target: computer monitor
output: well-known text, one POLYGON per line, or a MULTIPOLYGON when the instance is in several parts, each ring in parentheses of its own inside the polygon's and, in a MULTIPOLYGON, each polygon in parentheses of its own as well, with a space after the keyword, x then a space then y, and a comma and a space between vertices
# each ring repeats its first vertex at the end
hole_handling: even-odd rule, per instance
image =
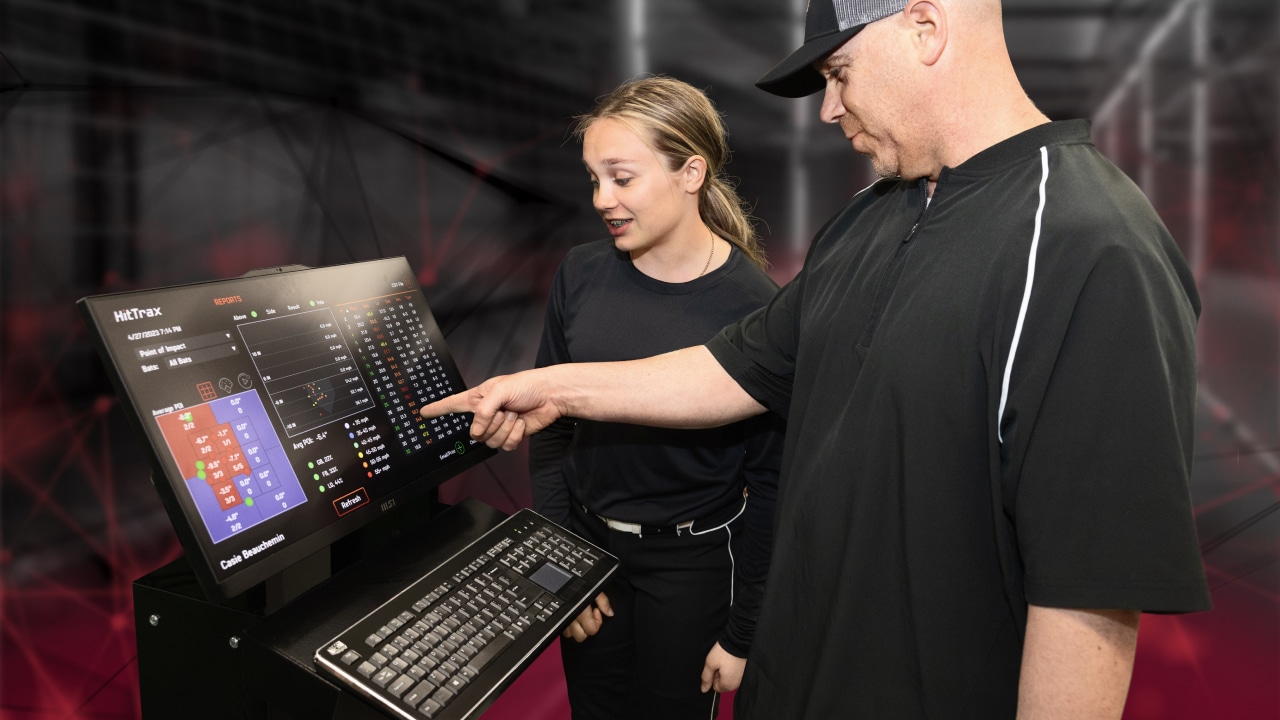
POLYGON ((196 576, 209 600, 222 601, 241 593, 373 521, 407 499, 430 489, 495 452, 469 438, 470 415, 457 414, 424 421, 417 413, 424 404, 466 388, 408 262, 402 257, 321 268, 282 268, 239 278, 83 298, 78 302, 126 411, 147 448, 155 484, 196 576))

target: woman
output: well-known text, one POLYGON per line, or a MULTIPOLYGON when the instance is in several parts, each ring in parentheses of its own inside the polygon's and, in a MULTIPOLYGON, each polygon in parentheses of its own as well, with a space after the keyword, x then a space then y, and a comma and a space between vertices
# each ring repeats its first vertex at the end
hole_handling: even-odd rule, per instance
MULTIPOLYGON (((751 641, 767 568, 781 446, 781 420, 767 415, 725 427, 706 430, 669 430, 622 424, 562 421, 532 438, 530 460, 535 509, 609 551, 622 561, 617 577, 566 630, 561 645, 574 719, 714 717, 718 692, 737 688, 751 641)), ((611 237, 571 249, 557 273, 549 300, 537 365, 641 358, 706 342, 722 328, 767 303, 777 288, 764 272, 764 255, 735 191, 720 174, 729 152, 718 113, 702 92, 670 77, 654 77, 623 84, 577 121, 584 162, 593 186, 593 202, 611 237)))

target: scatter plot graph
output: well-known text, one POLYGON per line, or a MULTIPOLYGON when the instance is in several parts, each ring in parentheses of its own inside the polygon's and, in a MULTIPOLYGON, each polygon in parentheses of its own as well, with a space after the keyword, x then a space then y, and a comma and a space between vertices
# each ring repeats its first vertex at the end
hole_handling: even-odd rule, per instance
POLYGON ((301 435, 344 417, 373 407, 373 400, 361 376, 352 353, 331 310, 325 308, 282 317, 243 324, 239 330, 285 432, 290 437, 301 435))
POLYGON ((322 380, 314 382, 308 383, 304 386, 307 397, 311 404, 311 407, 323 415, 332 412, 332 408, 333 402, 331 393, 334 388, 326 381, 322 380))
POLYGON ((156 418, 168 446, 183 475, 187 488, 212 539, 216 543, 306 502, 306 497, 256 392, 248 391, 156 418))

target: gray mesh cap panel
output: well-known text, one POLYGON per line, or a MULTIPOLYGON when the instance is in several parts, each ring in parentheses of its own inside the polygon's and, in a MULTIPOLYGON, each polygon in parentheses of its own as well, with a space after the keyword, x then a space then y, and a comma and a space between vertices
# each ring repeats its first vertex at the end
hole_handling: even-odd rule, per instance
POLYGON ((905 8, 906 4, 905 0, 830 0, 833 6, 837 20, 839 30, 845 30, 855 26, 867 24, 899 12, 905 8))

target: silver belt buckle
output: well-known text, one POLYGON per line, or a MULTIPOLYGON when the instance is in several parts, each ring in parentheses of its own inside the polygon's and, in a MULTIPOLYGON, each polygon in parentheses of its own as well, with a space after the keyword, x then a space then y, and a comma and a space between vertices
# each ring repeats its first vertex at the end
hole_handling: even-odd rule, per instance
POLYGON ((640 524, 628 523, 607 518, 597 515, 610 529, 614 530, 638 535, 642 535, 642 527, 640 524))

